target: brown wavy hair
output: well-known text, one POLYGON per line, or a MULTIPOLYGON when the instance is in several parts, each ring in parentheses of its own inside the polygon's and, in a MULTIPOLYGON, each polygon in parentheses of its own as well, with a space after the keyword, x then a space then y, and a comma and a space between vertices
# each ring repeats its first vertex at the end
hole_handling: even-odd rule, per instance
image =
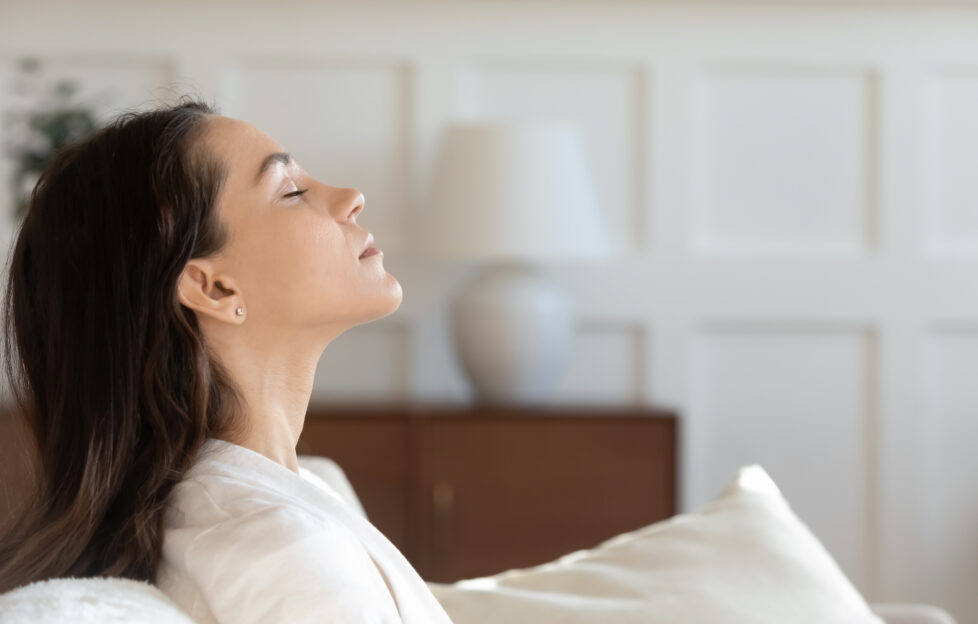
POLYGON ((178 303, 176 283, 188 260, 217 253, 227 241, 227 230, 217 217, 216 201, 227 174, 227 166, 205 151, 200 140, 207 115, 216 113, 212 106, 186 96, 175 105, 124 113, 89 137, 58 152, 39 177, 12 250, 3 307, 3 353, 16 416, 25 427, 34 475, 34 494, 0 541, 0 592, 40 579, 64 576, 120 576, 154 582, 162 545, 164 513, 168 495, 190 466, 197 450, 208 437, 232 439, 242 430, 241 394, 206 345, 194 312, 178 303))

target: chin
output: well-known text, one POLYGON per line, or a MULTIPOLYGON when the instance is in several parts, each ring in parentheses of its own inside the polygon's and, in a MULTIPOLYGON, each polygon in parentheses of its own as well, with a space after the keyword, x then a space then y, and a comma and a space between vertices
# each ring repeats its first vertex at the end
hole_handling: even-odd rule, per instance
POLYGON ((402 286, 391 276, 391 282, 382 294, 375 297, 371 297, 372 301, 368 311, 357 324, 365 323, 380 319, 390 315, 399 308, 403 297, 402 286))
POLYGON ((388 303, 388 310, 382 315, 385 316, 391 314, 399 308, 403 298, 403 293, 402 288, 399 282, 392 278, 393 283, 388 303))

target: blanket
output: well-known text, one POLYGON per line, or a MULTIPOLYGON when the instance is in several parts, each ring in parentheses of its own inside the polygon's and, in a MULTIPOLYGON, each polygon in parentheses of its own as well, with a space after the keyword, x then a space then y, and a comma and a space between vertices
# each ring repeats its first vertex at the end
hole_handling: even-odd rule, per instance
POLYGON ((151 584, 124 578, 101 578, 57 578, 34 582, 0 595, 0 624, 64 624, 68 613, 72 624, 193 624, 192 620, 186 615, 161 591, 151 584))

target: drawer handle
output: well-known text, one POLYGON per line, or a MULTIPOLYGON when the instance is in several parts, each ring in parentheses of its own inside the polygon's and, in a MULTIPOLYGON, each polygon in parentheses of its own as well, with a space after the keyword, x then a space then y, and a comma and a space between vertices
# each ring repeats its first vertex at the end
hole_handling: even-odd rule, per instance
POLYGON ((436 484, 433 490, 433 502, 436 509, 439 513, 447 513, 452 510, 454 501, 454 487, 449 483, 440 482, 436 484))

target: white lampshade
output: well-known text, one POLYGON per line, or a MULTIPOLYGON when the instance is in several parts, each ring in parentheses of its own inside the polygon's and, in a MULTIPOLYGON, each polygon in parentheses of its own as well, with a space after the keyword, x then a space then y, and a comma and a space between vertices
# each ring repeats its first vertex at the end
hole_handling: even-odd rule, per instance
POLYGON ((589 259, 603 256, 611 251, 607 229, 598 209, 592 176, 586 161, 581 140, 573 126, 564 121, 480 121, 454 123, 445 130, 425 204, 421 207, 420 232, 422 250, 428 254, 459 259, 535 261, 589 259))

